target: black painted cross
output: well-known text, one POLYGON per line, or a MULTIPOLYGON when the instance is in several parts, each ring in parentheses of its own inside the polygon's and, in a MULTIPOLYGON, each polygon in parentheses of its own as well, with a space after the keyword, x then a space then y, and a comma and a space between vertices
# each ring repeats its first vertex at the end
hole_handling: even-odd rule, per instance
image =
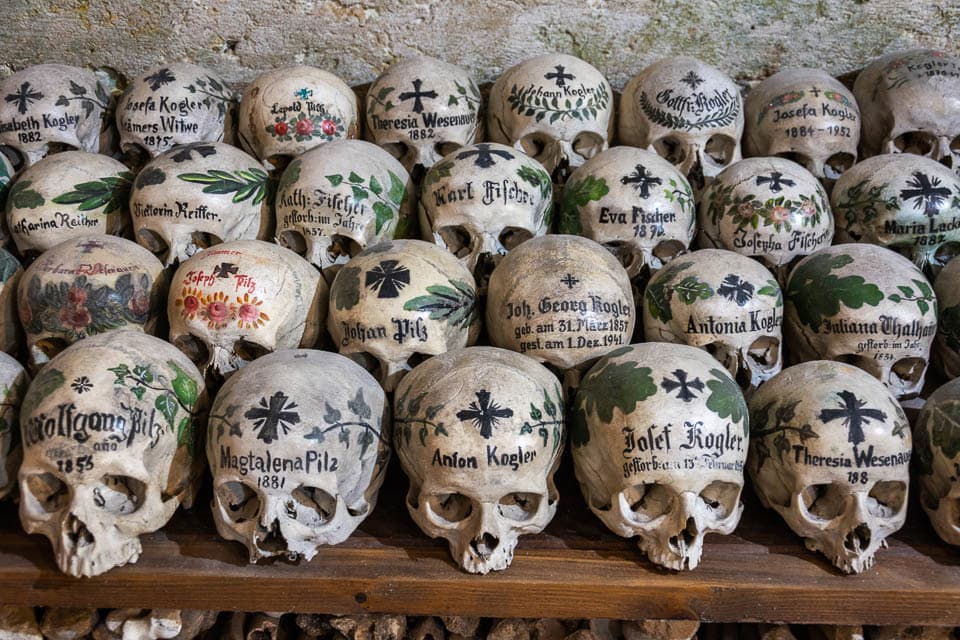
POLYGON ((416 113, 422 113, 423 107, 422 98, 437 98, 437 93, 433 90, 425 91, 421 91, 422 80, 418 78, 413 80, 414 91, 410 91, 399 94, 399 99, 404 102, 412 99, 414 100, 413 111, 416 113))
POLYGON ((848 428, 848 442, 857 445, 865 440, 863 426, 873 420, 885 420, 887 416, 885 412, 878 409, 863 408, 867 403, 857 398, 853 392, 845 390, 838 393, 842 401, 839 409, 824 409, 820 411, 819 419, 826 423, 842 418, 844 423, 848 428))
POLYGON ((702 392, 704 389, 704 385, 698 377, 688 380, 688 372, 678 369, 672 372, 676 380, 664 378, 661 383, 661 387, 669 393, 675 390, 680 389, 676 397, 686 402, 690 402, 697 397, 697 392, 702 392))
POLYGON ((760 186, 769 183, 769 188, 771 192, 778 193, 782 190, 783 185, 789 186, 791 187, 796 185, 795 181, 783 177, 781 172, 775 171, 768 176, 756 176, 756 186, 760 186))
POLYGON ((258 406, 253 407, 244 412, 244 417, 254 422, 253 427, 257 434, 257 438, 269 444, 280 437, 279 429, 282 429, 284 436, 289 430, 289 425, 298 424, 300 420, 299 412, 292 411, 299 406, 294 402, 286 403, 290 399, 281 391, 277 391, 269 399, 262 397, 258 406))
POLYGON ((810 90, 811 94, 818 98, 822 90, 815 86, 813 86, 810 90))
POLYGON ((475 145, 475 149, 464 151, 457 155, 457 159, 465 159, 472 156, 476 156, 474 163, 477 167, 486 168, 496 165, 496 160, 492 157, 495 155, 507 160, 513 159, 514 155, 507 151, 498 149, 491 149, 489 143, 481 143, 475 145))
POLYGON ((213 275, 218 278, 225 279, 238 273, 238 268, 235 264, 224 262, 214 268, 213 275))
POLYGON ((571 274, 567 273, 564 278, 561 279, 560 282, 568 287, 568 289, 572 289, 575 285, 581 282, 571 274))
POLYGON ((456 417, 462 421, 472 421, 475 427, 480 428, 480 435, 487 440, 492 436, 492 431, 500 419, 513 417, 513 409, 503 408, 490 400, 490 393, 483 388, 476 394, 477 402, 471 402, 467 408, 457 412, 456 417))
POLYGON ((44 93, 31 89, 30 82, 24 82, 16 93, 12 93, 5 96, 5 101, 9 103, 16 103, 18 112, 22 115, 26 113, 29 105, 38 100, 44 97, 44 93))
POLYGON ((104 247, 103 243, 95 240, 88 240, 76 246, 82 249, 82 253, 87 254, 91 253, 95 249, 100 249, 104 247))
POLYGON ((901 190, 900 197, 905 200, 914 199, 914 209, 924 209, 925 214, 931 217, 937 215, 939 207, 952 192, 948 187, 941 186, 941 180, 935 176, 931 177, 918 171, 913 173, 913 178, 907 181, 907 186, 911 188, 901 190))
POLYGON ((410 283, 410 272, 408 268, 402 265, 396 260, 380 261, 379 265, 365 273, 365 286, 377 293, 377 298, 395 298, 399 296, 399 292, 410 283))
POLYGON ((650 172, 641 164, 637 164, 633 173, 621 178, 621 184, 627 185, 632 184, 639 193, 640 197, 645 199, 650 196, 650 189, 652 185, 662 185, 662 179, 655 176, 650 172))
POLYGON ((565 67, 561 65, 557 65, 554 72, 549 72, 543 77, 548 80, 554 79, 557 87, 562 87, 566 85, 566 80, 572 80, 576 77, 572 74, 566 73, 565 67))
POLYGON ((698 75, 694 70, 690 70, 685 76, 680 79, 680 83, 681 82, 688 85, 692 90, 696 90, 699 85, 704 82, 703 78, 698 75))

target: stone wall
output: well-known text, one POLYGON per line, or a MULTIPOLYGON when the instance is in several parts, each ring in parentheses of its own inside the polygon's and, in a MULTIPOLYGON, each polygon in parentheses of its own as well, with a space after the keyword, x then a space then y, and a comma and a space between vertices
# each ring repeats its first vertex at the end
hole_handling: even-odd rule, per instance
POLYGON ((960 2, 927 0, 744 0, 610 0, 488 0, 465 3, 452 0, 348 0, 330 1, 294 0, 2 0, 0 76, 41 61, 111 66, 129 74, 160 62, 183 60, 209 66, 234 83, 246 83, 261 70, 301 62, 333 71, 353 85, 369 82, 396 58, 416 53, 430 54, 467 67, 481 83, 492 80, 505 68, 536 53, 560 50, 583 58, 603 70, 618 90, 630 76, 658 58, 681 54, 697 56, 742 80, 756 79, 788 66, 823 67, 836 76, 863 66, 869 59, 887 51, 921 45, 960 53, 960 2))

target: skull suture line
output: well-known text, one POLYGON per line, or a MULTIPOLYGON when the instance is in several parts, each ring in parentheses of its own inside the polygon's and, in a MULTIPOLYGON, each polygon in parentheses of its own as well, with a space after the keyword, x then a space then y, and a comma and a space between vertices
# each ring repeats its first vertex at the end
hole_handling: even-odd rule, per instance
POLYGON ((928 397, 913 430, 916 479, 920 486, 919 499, 937 534, 945 541, 954 545, 960 545, 960 481, 957 476, 960 465, 960 380, 954 380, 942 386, 928 397))
POLYGON ((214 477, 213 515, 220 536, 246 544, 251 562, 278 555, 311 560, 321 545, 342 543, 373 510, 389 457, 390 412, 385 393, 374 378, 360 366, 338 354, 309 350, 287 350, 268 355, 247 366, 227 381, 213 404, 207 438, 207 455, 214 477))
POLYGON ((743 508, 740 499, 749 438, 746 401, 736 383, 706 352, 684 345, 646 343, 618 348, 601 359, 584 377, 573 405, 570 431, 576 474, 587 504, 609 529, 624 537, 639 536, 639 546, 652 562, 674 570, 693 569, 699 564, 705 533, 730 533, 737 527, 743 508))
POLYGON ((136 560, 141 552, 140 535, 162 528, 182 502, 189 507, 201 479, 201 459, 193 454, 200 445, 197 416, 205 410, 206 397, 201 374, 183 354, 164 341, 136 331, 118 331, 83 339, 57 356, 33 380, 21 406, 20 421, 24 458, 19 473, 21 523, 27 532, 44 534, 51 542, 59 570, 74 576, 92 576, 136 560))
POLYGON ((551 175, 555 184, 564 184, 570 171, 608 147, 613 127, 613 92, 608 82, 596 68, 579 58, 561 54, 547 54, 528 59, 508 69, 496 81, 491 89, 488 105, 487 130, 490 141, 514 146, 541 163, 551 175))
POLYGON ((394 444, 403 469, 411 481, 406 503, 411 516, 425 534, 446 539, 454 562, 468 572, 484 574, 509 567, 520 535, 539 532, 550 522, 556 510, 558 494, 552 477, 559 463, 564 437, 563 398, 559 381, 546 368, 519 354, 491 347, 471 347, 436 356, 415 368, 398 386, 394 404, 394 444))
POLYGON ((808 549, 824 554, 836 567, 847 573, 859 573, 871 567, 878 549, 886 545, 885 539, 904 524, 908 494, 911 435, 908 421, 894 396, 878 381, 861 370, 847 364, 824 361, 815 361, 789 367, 763 385, 750 401, 751 442, 748 469, 755 489, 763 505, 778 512, 794 532, 803 537, 808 549))

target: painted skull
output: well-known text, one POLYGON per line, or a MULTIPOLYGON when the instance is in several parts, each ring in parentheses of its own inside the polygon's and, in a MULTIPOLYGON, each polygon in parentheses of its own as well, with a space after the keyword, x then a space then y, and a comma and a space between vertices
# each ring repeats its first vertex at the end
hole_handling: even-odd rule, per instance
POLYGON ((0 249, 0 351, 14 355, 19 355, 23 341, 23 334, 17 308, 17 292, 23 272, 23 268, 14 256, 4 249, 0 249))
POLYGON ((479 143, 453 151, 428 172, 422 185, 419 209, 421 237, 446 249, 474 274, 481 288, 485 289, 490 273, 505 254, 530 238, 544 235, 550 229, 553 190, 550 177, 538 162, 514 148, 494 143, 479 143))
POLYGON ((559 498, 553 477, 560 460, 564 437, 563 397, 559 381, 547 368, 513 352, 490 347, 474 347, 441 354, 419 365, 398 386, 394 404, 394 445, 402 467, 410 481, 407 499, 408 512, 426 535, 447 540, 453 561, 466 572, 482 574, 507 568, 512 562, 519 536, 542 531, 554 516, 559 498))
POLYGON ((905 258, 885 248, 866 244, 843 244, 820 250, 796 264, 784 289, 785 301, 785 331, 791 355, 799 362, 824 359, 852 364, 868 372, 887 386, 897 398, 910 398, 922 390, 932 344, 937 328, 937 302, 931 286, 923 274, 905 258))
POLYGON ((282 555, 291 560, 312 559, 322 545, 337 544, 347 539, 374 508, 390 453, 390 410, 386 395, 375 379, 361 367, 339 354, 295 348, 267 355, 243 368, 228 380, 213 403, 207 437, 207 457, 211 464, 214 486, 212 508, 217 529, 221 536, 247 545, 251 561, 282 555))
POLYGON ((271 243, 255 240, 240 240, 222 244, 204 251, 179 265, 171 283, 167 307, 170 330, 169 341, 186 354, 207 377, 208 383, 218 382, 224 377, 263 355, 277 350, 314 346, 322 330, 327 306, 327 285, 312 266, 293 252, 271 243))
POLYGON ((854 93, 861 108, 863 118, 861 143, 864 157, 887 153, 911 153, 924 156, 940 162, 956 171, 960 171, 960 81, 960 59, 940 51, 925 49, 914 49, 885 55, 874 60, 859 74, 854 85, 854 93))
POLYGON ((831 194, 831 203, 836 219, 836 237, 838 242, 868 242, 892 249, 908 257, 921 269, 928 269, 934 273, 960 252, 960 178, 938 162, 911 154, 886 154, 869 158, 856 165, 838 180, 831 194))
POLYGON ((852 93, 841 83, 822 70, 795 68, 778 72, 753 87, 744 99, 745 121, 743 149, 746 156, 780 156, 798 163, 829 186, 856 162, 860 137, 860 110, 852 93))
POLYGON ((739 89, 732 79, 721 71, 694 58, 680 56, 661 60, 647 67, 629 81, 623 89, 618 125, 620 143, 654 151, 675 165, 690 181, 694 189, 699 191, 721 171, 741 158, 740 143, 744 128, 744 108, 739 89))
POLYGON ((174 265, 213 245, 234 240, 265 238, 271 224, 268 176, 256 160, 239 149, 224 143, 204 142, 177 147, 159 156, 147 164, 137 176, 130 197, 130 207, 136 241, 155 254, 167 266, 174 265))
POLYGON ((939 274, 934 283, 934 290, 939 309, 938 329, 934 345, 934 361, 938 366, 941 373, 948 379, 960 377, 960 260, 952 260, 939 274))
POLYGON ((373 141, 400 161, 416 183, 420 182, 425 172, 443 157, 461 147, 482 139, 482 122, 479 117, 482 103, 479 89, 471 76, 462 68, 428 56, 411 56, 395 62, 371 84, 366 96, 366 116, 367 130, 373 141))
POLYGON ((639 547, 653 563, 675 570, 694 569, 699 564, 706 533, 730 534, 737 526, 743 509, 740 499, 749 439, 747 407, 737 383, 705 352, 687 346, 647 343, 618 348, 601 359, 584 377, 573 405, 570 432, 576 475, 587 504, 612 532, 624 537, 639 536, 639 547))
POLYGON ((762 386, 750 401, 751 442, 748 469, 753 486, 765 507, 775 510, 804 541, 809 550, 821 553, 844 573, 861 573, 873 565, 876 552, 885 545, 886 538, 901 528, 906 517, 911 449, 911 435, 908 421, 896 399, 880 382, 858 368, 838 362, 813 361, 787 368, 762 386))
POLYGON ((778 280, 782 282, 797 259, 831 244, 834 233, 834 220, 825 190, 813 175, 796 163, 780 158, 747 158, 724 170, 704 193, 698 211, 700 246, 725 249, 756 258, 776 274, 778 280))
POLYGON ((358 140, 336 140, 307 152, 292 161, 282 175, 278 189, 276 202, 277 242, 303 256, 317 268, 328 271, 325 277, 331 282, 336 272, 331 267, 344 264, 368 246, 408 233, 412 210, 412 190, 407 172, 398 161, 376 145, 358 140))
POLYGON ((632 280, 655 271, 689 248, 694 236, 696 219, 693 193, 687 179, 669 162, 649 151, 621 146, 602 152, 574 171, 564 188, 559 207, 559 232, 586 236, 601 244, 618 257, 632 280))
POLYGON ((486 327, 492 344, 518 352, 559 370, 582 369, 614 347, 630 343, 635 323, 635 313, 631 285, 626 272, 617 259, 597 243, 582 237, 566 235, 548 235, 530 240, 509 253, 500 263, 490 277, 486 310, 486 327))
POLYGON ((755 260, 730 251, 705 249, 677 258, 652 277, 646 288, 643 307, 644 335, 647 341, 680 343, 704 349, 714 356, 737 381, 747 394, 781 370, 783 306, 781 289, 771 273, 755 260))
POLYGON ((26 532, 43 534, 50 540, 59 570, 74 576, 93 576, 138 559, 141 551, 139 536, 162 528, 182 502, 188 508, 199 485, 202 458, 194 455, 200 443, 200 414, 205 411, 206 396, 201 374, 183 354, 163 340, 135 331, 119 331, 88 338, 73 345, 51 361, 32 382, 21 405, 20 420, 24 457, 19 473, 21 523, 26 532))
POLYGON ((226 129, 231 128, 230 115, 236 104, 236 97, 223 78, 203 67, 181 62, 155 67, 143 72, 130 83, 118 101, 116 115, 122 151, 129 154, 139 153, 146 159, 154 158, 179 145, 203 142, 218 142, 224 139, 226 129))
POLYGON ((43 254, 24 272, 18 287, 17 306, 21 322, 26 334, 29 365, 32 371, 38 370, 74 342, 95 335, 119 329, 131 329, 151 333, 155 331, 167 291, 167 280, 163 273, 163 266, 153 255, 135 243, 118 237, 99 235, 87 235, 60 243, 43 254))
POLYGON ((128 199, 134 176, 122 163, 107 156, 83 151, 66 151, 42 159, 19 174, 9 191, 6 206, 7 225, 20 254, 26 257, 34 257, 65 240, 95 233, 121 235, 129 228, 128 199))
POLYGON ((0 501, 11 494, 15 488, 18 469, 22 458, 22 451, 19 434, 19 410, 30 379, 27 373, 15 358, 5 353, 0 353, 0 501))
POLYGON ((913 429, 915 467, 915 478, 920 486, 919 499, 935 530, 942 539, 952 545, 960 545, 960 461, 960 379, 955 379, 940 387, 928 397, 913 429))
POLYGON ((476 286, 472 276, 452 255, 436 245, 417 240, 396 240, 375 245, 358 254, 339 271, 331 285, 329 311, 327 319, 329 332, 337 349, 372 372, 387 392, 392 392, 402 377, 424 359, 473 344, 479 332, 479 323, 476 286))
POLYGON ((553 53, 527 59, 504 72, 493 85, 488 101, 487 132, 490 141, 514 146, 541 163, 551 174, 554 184, 564 184, 569 172, 608 147, 613 127, 613 91, 601 72, 587 62, 573 56, 553 53))
POLYGON ((351 88, 336 75, 311 66, 292 66, 269 71, 257 77, 246 88, 239 106, 238 138, 243 148, 268 166, 283 167, 289 159, 326 142, 344 138, 357 138, 359 131, 358 107, 356 96, 351 88))
POLYGON ((111 97, 92 71, 76 67, 56 64, 43 64, 26 68, 0 81, 0 122, 5 123, 0 132, 0 148, 9 155, 18 170, 32 165, 47 155, 70 149, 92 152, 98 151, 100 134, 104 124, 104 114, 110 105, 111 97))

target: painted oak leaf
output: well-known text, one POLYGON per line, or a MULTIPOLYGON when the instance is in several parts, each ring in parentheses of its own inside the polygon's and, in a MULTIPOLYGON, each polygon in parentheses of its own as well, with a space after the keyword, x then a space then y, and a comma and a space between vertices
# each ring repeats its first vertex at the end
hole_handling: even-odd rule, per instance
POLYGON ((568 182, 563 191, 561 199, 559 214, 559 233, 578 235, 582 232, 582 226, 579 209, 592 201, 598 201, 609 193, 609 188, 604 179, 589 175, 579 182, 568 182))
POLYGON ((334 302, 338 310, 347 310, 351 309, 359 302, 360 294, 360 280, 359 276, 361 269, 358 267, 344 267, 337 276, 334 282, 333 292, 334 302))
POLYGON ((885 297, 876 284, 868 284, 862 276, 852 275, 840 277, 830 272, 852 263, 854 259, 848 255, 813 254, 795 268, 789 279, 786 294, 787 300, 794 305, 800 322, 817 334, 823 318, 835 316, 839 312, 841 304, 852 309, 858 309, 866 305, 877 306, 885 297))
POLYGON ((749 423, 747 406, 741 389, 728 373, 719 369, 711 369, 710 373, 714 378, 706 383, 710 393, 706 403, 707 408, 714 412, 721 418, 728 418, 735 423, 743 420, 744 432, 744 438, 749 436, 749 423))
POLYGON ((594 413, 602 422, 609 423, 613 418, 614 408, 618 409, 624 414, 633 413, 637 404, 655 394, 657 389, 649 367, 643 367, 632 361, 613 363, 612 360, 629 352, 630 347, 623 347, 612 352, 598 362, 583 380, 577 394, 574 405, 577 409, 574 414, 571 435, 574 446, 581 446, 589 442, 589 434, 586 424, 586 417, 594 413))
POLYGON ((953 401, 941 403, 931 408, 927 414, 926 424, 920 425, 913 430, 913 444, 917 471, 923 475, 933 475, 933 448, 939 448, 944 456, 949 459, 957 458, 960 453, 960 402, 953 401))

